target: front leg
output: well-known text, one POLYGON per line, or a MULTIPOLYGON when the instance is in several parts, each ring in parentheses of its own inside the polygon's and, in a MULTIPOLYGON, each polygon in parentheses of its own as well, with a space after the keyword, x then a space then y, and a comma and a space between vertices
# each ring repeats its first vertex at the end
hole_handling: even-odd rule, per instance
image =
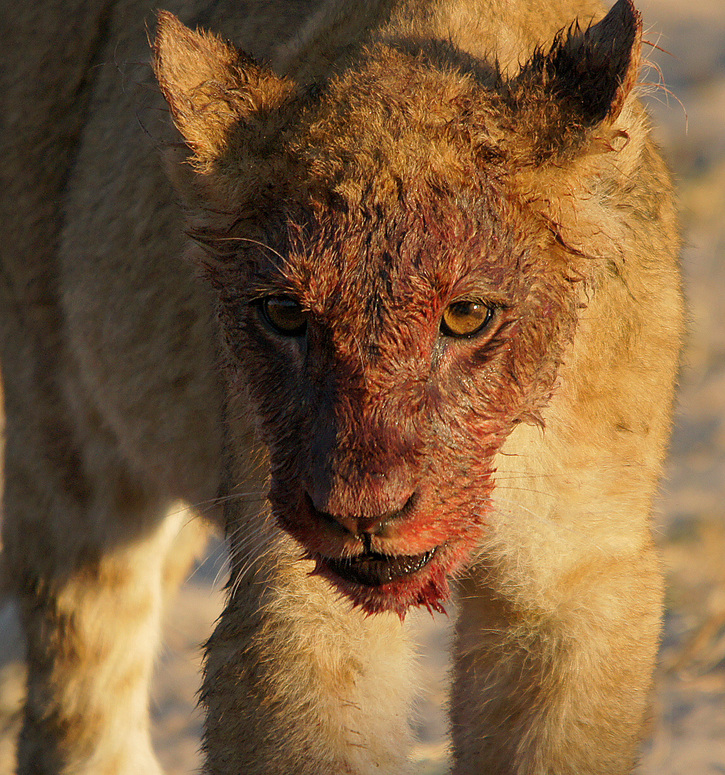
POLYGON ((624 775, 632 771, 646 711, 659 633, 663 584, 654 550, 648 547, 629 556, 581 562, 572 573, 557 579, 548 592, 552 606, 547 610, 535 600, 522 600, 521 589, 505 591, 493 580, 495 573, 478 570, 460 588, 460 616, 457 626, 452 713, 455 775, 624 775))
POLYGON ((408 721, 414 678, 414 654, 404 626, 395 614, 368 616, 333 591, 326 580, 309 574, 314 564, 300 559, 301 550, 265 518, 254 528, 256 549, 232 544, 233 569, 228 604, 208 645, 202 701, 208 712, 204 745, 207 758, 206 772, 216 775, 289 775, 411 773, 408 757, 413 739, 408 721))
POLYGON ((24 720, 18 747, 17 768, 18 775, 159 775, 160 769, 152 750, 149 729, 148 688, 159 637, 167 558, 186 516, 177 508, 169 509, 168 499, 141 481, 118 454, 115 440, 97 420, 97 415, 83 403, 80 383, 69 380, 67 393, 75 396, 74 412, 67 406, 61 375, 66 376, 55 311, 48 307, 46 320, 39 316, 37 330, 22 326, 20 318, 4 321, 2 360, 7 414, 2 561, 7 578, 18 597, 27 644, 28 676, 24 720))

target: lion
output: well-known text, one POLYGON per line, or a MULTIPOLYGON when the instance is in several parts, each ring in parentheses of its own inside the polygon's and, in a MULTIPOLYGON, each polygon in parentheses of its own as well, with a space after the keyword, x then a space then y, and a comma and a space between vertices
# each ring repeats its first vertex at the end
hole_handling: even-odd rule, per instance
POLYGON ((224 527, 231 557, 226 607, 206 647, 203 684, 205 773, 223 775, 412 773, 410 712, 415 690, 415 650, 405 613, 415 606, 437 611, 457 600, 450 701, 451 756, 454 775, 625 775, 635 765, 659 638, 664 585, 649 523, 668 435, 683 316, 678 271, 679 240, 672 187, 637 95, 643 23, 631 0, 619 0, 606 15, 594 0, 411 0, 263 2, 179 0, 160 13, 148 69, 147 2, 43 2, 5 8, 2 250, 0 321, 7 429, 2 564, 19 600, 28 646, 28 686, 17 760, 20 775, 154 775, 160 772, 149 738, 148 691, 164 599, 182 576, 202 538, 182 530, 188 505, 224 527))

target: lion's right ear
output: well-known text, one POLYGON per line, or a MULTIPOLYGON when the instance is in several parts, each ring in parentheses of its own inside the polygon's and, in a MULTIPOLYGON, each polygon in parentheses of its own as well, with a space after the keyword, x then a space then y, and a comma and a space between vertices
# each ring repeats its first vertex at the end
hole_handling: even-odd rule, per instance
POLYGON ((291 81, 279 77, 239 51, 231 44, 213 34, 189 29, 170 12, 160 11, 154 48, 153 68, 162 92, 168 104, 175 124, 193 153, 195 166, 201 170, 206 170, 225 153, 233 139, 245 145, 245 138, 253 142, 255 135, 265 134, 265 120, 289 99, 294 89, 291 81))

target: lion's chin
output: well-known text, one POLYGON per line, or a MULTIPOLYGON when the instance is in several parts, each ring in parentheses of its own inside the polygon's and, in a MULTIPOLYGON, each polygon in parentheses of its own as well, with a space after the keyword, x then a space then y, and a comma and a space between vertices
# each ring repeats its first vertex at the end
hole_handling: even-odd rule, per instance
POLYGON ((414 555, 388 555, 375 552, 366 552, 350 558, 333 558, 315 554, 316 566, 314 573, 324 576, 346 597, 369 614, 394 611, 403 619, 409 607, 422 606, 431 611, 445 612, 443 602, 451 595, 447 578, 449 567, 443 556, 446 552, 442 546, 414 555))

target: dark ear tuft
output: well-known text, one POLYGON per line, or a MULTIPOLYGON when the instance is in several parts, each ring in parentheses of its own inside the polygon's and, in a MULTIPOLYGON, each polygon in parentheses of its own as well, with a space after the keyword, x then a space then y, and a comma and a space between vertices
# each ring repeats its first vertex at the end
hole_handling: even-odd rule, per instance
POLYGON ((636 81, 641 55, 641 17, 631 0, 619 0, 602 21, 583 31, 572 31, 566 40, 560 40, 553 48, 549 55, 541 60, 542 74, 579 115, 584 125, 592 126, 608 118, 612 120, 618 116, 626 98, 636 81))
POLYGON ((539 115, 530 119, 539 123, 541 139, 546 139, 546 149, 541 148, 543 155, 561 150, 582 137, 585 131, 606 121, 611 123, 619 116, 626 100, 636 82, 640 63, 642 27, 640 15, 630 0, 619 0, 601 21, 583 30, 576 24, 556 38, 549 52, 537 51, 510 86, 510 94, 516 110, 524 114, 536 111, 539 115))
POLYGON ((210 33, 190 30, 169 12, 160 11, 154 48, 153 67, 162 92, 169 106, 175 124, 194 153, 197 165, 207 165, 221 154, 226 147, 233 129, 246 121, 253 123, 253 118, 258 114, 275 110, 289 97, 292 87, 289 81, 279 78, 268 69, 260 66, 229 43, 210 33))

